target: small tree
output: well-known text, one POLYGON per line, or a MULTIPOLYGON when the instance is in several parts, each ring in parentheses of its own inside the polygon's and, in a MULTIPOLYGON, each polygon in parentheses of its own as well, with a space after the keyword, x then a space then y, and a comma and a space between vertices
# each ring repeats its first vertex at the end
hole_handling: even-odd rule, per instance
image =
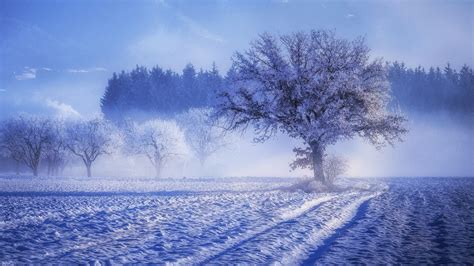
POLYGON ((2 126, 1 131, 1 145, 8 155, 17 162, 22 161, 32 170, 34 176, 38 176, 39 167, 45 148, 52 139, 51 124, 50 120, 38 117, 30 116, 32 117, 20 116, 18 117, 7 120, 2 126))
POLYGON ((312 31, 308 33, 297 33, 277 37, 267 34, 261 35, 259 39, 251 43, 250 49, 244 53, 237 53, 233 58, 233 64, 227 78, 228 87, 219 95, 221 100, 218 106, 218 113, 227 118, 227 130, 245 129, 252 124, 257 135, 255 141, 264 141, 280 131, 294 138, 302 139, 306 147, 302 150, 310 151, 314 173, 314 177, 328 184, 323 168, 323 157, 326 147, 343 139, 350 139, 357 135, 367 139, 379 148, 387 143, 392 144, 407 131, 403 125, 405 119, 400 115, 391 113, 387 110, 390 94, 385 68, 380 60, 369 61, 369 51, 362 38, 351 42, 343 39, 336 38, 334 32, 326 31, 312 31))
POLYGON ((178 117, 179 123, 184 130, 186 140, 191 149, 199 160, 202 167, 206 160, 213 154, 226 145, 224 132, 215 119, 212 118, 212 108, 192 108, 178 117))
POLYGON ((112 125, 103 119, 94 119, 88 121, 80 120, 69 123, 66 128, 66 147, 72 154, 81 158, 87 170, 87 176, 91 178, 91 170, 92 164, 100 155, 111 154, 112 150, 117 147, 117 136, 114 132, 112 125))
POLYGON ((324 160, 323 166, 324 172, 329 183, 332 184, 337 177, 346 173, 348 166, 347 161, 343 158, 339 156, 335 155, 327 155, 325 159, 324 160))
POLYGON ((170 159, 186 153, 185 137, 183 133, 177 125, 175 121, 170 121, 155 119, 139 124, 132 124, 126 131, 125 146, 128 153, 133 154, 146 156, 155 169, 157 178, 161 177, 161 173, 163 168, 170 159))
MULTIPOLYGON (((332 184, 337 177, 343 174, 347 171, 348 167, 347 161, 343 158, 339 156, 335 155, 329 155, 325 154, 323 158, 323 165, 322 167, 328 184, 332 184)), ((296 159, 289 166, 294 170, 298 168, 304 168, 313 169, 313 163, 312 153, 310 148, 303 149, 299 148, 295 148, 294 151, 296 155, 296 159)))

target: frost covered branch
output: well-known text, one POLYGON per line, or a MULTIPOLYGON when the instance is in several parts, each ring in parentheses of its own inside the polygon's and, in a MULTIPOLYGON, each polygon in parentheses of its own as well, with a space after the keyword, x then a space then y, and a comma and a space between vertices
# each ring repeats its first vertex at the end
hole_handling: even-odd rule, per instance
POLYGON ((256 141, 264 141, 281 131, 291 137, 302 139, 306 146, 305 151, 311 153, 315 178, 327 181, 322 168, 324 152, 327 146, 344 139, 352 138, 357 135, 367 139, 379 148, 387 143, 392 145, 407 131, 404 126, 405 119, 402 115, 390 112, 387 107, 390 97, 390 90, 385 68, 380 60, 369 61, 369 50, 361 37, 353 41, 337 38, 333 31, 312 31, 308 33, 300 32, 279 37, 264 33, 250 45, 250 49, 243 53, 236 53, 233 59, 233 65, 227 76, 227 87, 220 95, 218 106, 218 114, 226 118, 227 124, 226 128, 230 130, 245 129, 252 126, 256 134, 256 141))

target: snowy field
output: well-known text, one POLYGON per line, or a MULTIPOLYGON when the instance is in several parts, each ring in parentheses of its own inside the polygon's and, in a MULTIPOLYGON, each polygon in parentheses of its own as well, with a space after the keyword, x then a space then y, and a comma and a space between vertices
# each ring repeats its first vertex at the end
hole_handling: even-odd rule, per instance
POLYGON ((123 263, 147 262, 183 264, 260 264, 279 263, 283 264, 350 263, 474 263, 474 179, 423 178, 377 179, 347 179, 340 181, 338 190, 322 193, 305 193, 294 188, 295 179, 271 178, 243 178, 164 180, 115 178, 54 178, 0 177, 0 258, 2 263, 44 263, 51 262, 74 263, 100 262, 123 263))

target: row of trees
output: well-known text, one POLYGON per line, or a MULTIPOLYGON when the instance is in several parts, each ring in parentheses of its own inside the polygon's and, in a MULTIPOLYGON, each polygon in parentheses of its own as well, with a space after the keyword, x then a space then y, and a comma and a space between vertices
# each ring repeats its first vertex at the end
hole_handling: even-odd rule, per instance
POLYGON ((406 110, 428 112, 443 110, 451 112, 472 114, 474 111, 474 106, 472 103, 474 99, 474 75, 473 70, 469 66, 465 65, 458 71, 447 64, 443 69, 431 67, 426 71, 423 67, 409 68, 399 62, 395 62, 387 65, 388 73, 388 78, 391 83, 394 101, 391 103, 399 105, 406 110))
POLYGON ((47 163, 48 174, 57 174, 71 158, 79 159, 84 164, 88 177, 92 175, 92 165, 101 156, 119 152, 129 155, 145 156, 156 169, 156 176, 159 177, 163 168, 169 160, 193 152, 203 165, 208 157, 224 146, 225 134, 209 116, 210 109, 191 109, 181 114, 177 121, 173 120, 154 119, 141 123, 127 121, 123 127, 119 128, 106 120, 100 119, 66 121, 39 117, 23 116, 12 118, 2 122, 0 126, 0 150, 3 155, 30 168, 34 176, 38 175, 41 163, 47 163))
POLYGON ((81 159, 87 169, 88 176, 90 176, 92 163, 100 156, 104 154, 109 154, 114 146, 112 130, 110 124, 101 119, 97 119, 86 121, 79 120, 75 121, 64 121, 40 117, 26 116, 19 116, 5 121, 1 124, 0 131, 0 149, 3 155, 10 158, 18 163, 24 163, 32 172, 34 176, 38 175, 40 164, 43 161, 47 163, 48 174, 55 174, 64 166, 67 161, 68 155, 74 155, 81 159))
MULTIPOLYGON (((235 71, 231 68, 226 77, 222 77, 214 64, 210 71, 196 71, 190 63, 183 70, 181 74, 155 67, 150 70, 144 67, 138 66, 130 72, 123 71, 119 74, 114 73, 107 86, 104 95, 101 100, 101 108, 106 118, 116 122, 121 122, 127 117, 137 118, 141 115, 175 115, 191 108, 214 107, 217 103, 217 97, 232 81, 231 74, 235 71)), ((474 113, 474 105, 471 104, 474 99, 474 76, 472 68, 464 65, 459 71, 448 65, 442 69, 431 67, 426 71, 423 67, 410 68, 399 62, 385 63, 383 67, 391 86, 392 95, 391 106, 401 106, 403 110, 418 112, 429 112, 441 110, 460 113, 474 113)))
POLYGON ((210 71, 196 71, 192 64, 188 64, 183 70, 181 75, 170 70, 164 70, 157 66, 149 70, 146 67, 138 66, 130 72, 123 71, 119 74, 114 73, 112 77, 109 81, 104 94, 101 100, 101 109, 106 118, 116 122, 122 121, 127 117, 146 113, 146 116, 153 115, 175 115, 191 108, 200 108, 214 106, 216 91, 220 91, 223 83, 223 79, 219 74, 217 68, 214 63, 210 71))
MULTIPOLYGON (((0 148, 1 154, 17 162, 17 166, 23 164, 31 169, 34 176, 38 176, 41 163, 46 165, 47 175, 57 175, 61 173, 65 166, 76 158, 84 164, 88 176, 92 176, 92 165, 101 156, 119 152, 128 155, 135 155, 144 156, 155 169, 157 178, 161 176, 161 172, 168 162, 187 154, 191 151, 203 166, 210 156, 227 145, 225 133, 212 116, 212 110, 207 108, 203 109, 194 108, 180 114, 173 120, 152 119, 139 124, 128 119, 122 128, 115 127, 111 122, 101 119, 65 121, 58 119, 50 119, 41 117, 21 116, 9 119, 2 123, 0 129, 0 148)), ((347 161, 340 156, 326 155, 323 168, 330 182, 347 170, 347 161)), ((290 165, 293 170, 301 166, 301 161, 296 161, 290 165)))

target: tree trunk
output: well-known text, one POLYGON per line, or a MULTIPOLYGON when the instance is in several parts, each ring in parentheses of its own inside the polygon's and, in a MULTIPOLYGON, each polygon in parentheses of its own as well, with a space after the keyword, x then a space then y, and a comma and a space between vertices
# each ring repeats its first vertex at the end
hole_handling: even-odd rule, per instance
POLYGON ((87 170, 87 177, 91 177, 91 164, 87 164, 86 166, 87 170))
POLYGON ((40 165, 40 156, 38 156, 31 162, 32 166, 33 174, 36 178, 38 175, 38 173, 40 165))
POLYGON ((199 159, 201 168, 204 167, 206 159, 205 157, 200 157, 199 159))
POLYGON ((47 175, 50 176, 51 174, 52 168, 52 164, 51 159, 48 159, 47 162, 48 162, 47 171, 47 175))
POLYGON ((161 161, 157 160, 155 162, 155 166, 154 164, 155 168, 156 178, 160 178, 161 176, 161 161))
POLYGON ((16 161, 16 175, 19 176, 20 172, 20 162, 18 161, 16 161))
POLYGON ((324 184, 328 184, 326 178, 324 174, 323 167, 324 147, 322 147, 317 143, 312 143, 311 145, 312 153, 313 165, 314 177, 315 179, 320 181, 324 184))

